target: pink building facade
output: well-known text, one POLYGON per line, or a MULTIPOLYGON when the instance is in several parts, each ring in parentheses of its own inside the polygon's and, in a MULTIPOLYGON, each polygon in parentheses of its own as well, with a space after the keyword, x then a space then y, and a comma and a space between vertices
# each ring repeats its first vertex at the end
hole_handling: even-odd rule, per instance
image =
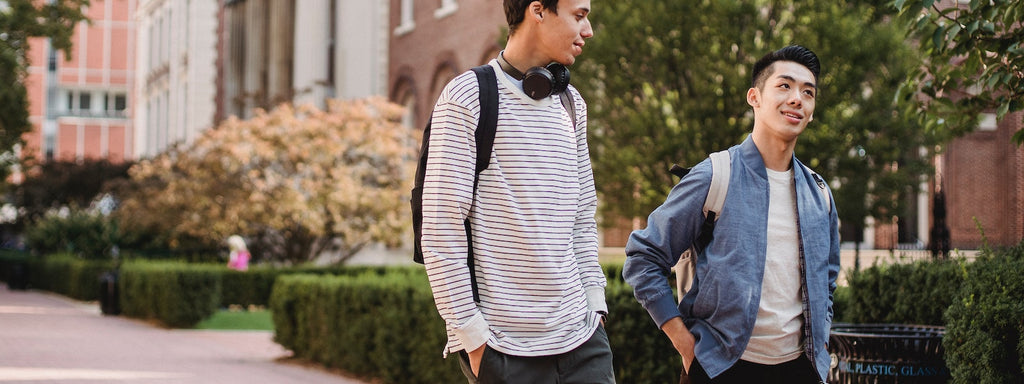
POLYGON ((136 6, 136 0, 93 0, 85 12, 91 23, 81 23, 75 27, 70 60, 61 52, 54 51, 46 38, 30 39, 29 48, 30 65, 26 85, 30 102, 30 120, 35 128, 25 136, 26 145, 21 154, 49 161, 53 160, 106 159, 116 162, 134 159, 133 126, 130 119, 135 39, 132 17, 136 6))

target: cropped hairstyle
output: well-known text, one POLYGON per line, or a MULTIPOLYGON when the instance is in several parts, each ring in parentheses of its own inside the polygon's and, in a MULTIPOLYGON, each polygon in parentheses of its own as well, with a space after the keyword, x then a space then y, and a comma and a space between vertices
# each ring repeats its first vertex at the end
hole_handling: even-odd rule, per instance
POLYGON ((763 86, 764 82, 772 73, 770 69, 775 62, 780 61, 790 61, 802 65, 812 72, 817 87, 817 84, 820 71, 820 63, 818 57, 810 50, 804 47, 797 45, 791 45, 769 53, 764 56, 756 62, 753 68, 752 79, 752 87, 758 87, 763 86))
POLYGON ((523 21, 528 7, 534 1, 540 1, 544 9, 548 9, 557 15, 558 4, 559 0, 504 0, 504 9, 509 29, 509 35, 514 34, 517 28, 523 21))

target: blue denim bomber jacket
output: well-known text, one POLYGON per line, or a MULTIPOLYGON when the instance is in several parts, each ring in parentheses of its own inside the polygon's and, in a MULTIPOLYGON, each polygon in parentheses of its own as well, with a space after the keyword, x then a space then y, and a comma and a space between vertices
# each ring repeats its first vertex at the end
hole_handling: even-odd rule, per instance
MULTIPOLYGON (((696 358, 711 378, 727 370, 739 360, 749 342, 758 311, 767 247, 767 220, 769 189, 764 162, 752 139, 748 137, 744 142, 731 148, 731 175, 726 199, 714 231, 714 238, 698 258, 693 287, 678 304, 666 278, 683 251, 689 248, 698 235, 704 219, 702 209, 710 184, 712 169, 709 159, 700 163, 674 187, 664 203, 649 215, 647 228, 632 232, 625 249, 627 256, 623 270, 624 280, 634 288, 635 297, 647 310, 659 328, 672 317, 681 316, 696 340, 696 358)), ((812 341, 806 346, 821 377, 825 381, 830 360, 826 346, 833 317, 832 301, 840 266, 838 220, 833 200, 824 195, 808 170, 793 157, 801 246, 804 252, 805 302, 805 327, 810 326, 812 341)))

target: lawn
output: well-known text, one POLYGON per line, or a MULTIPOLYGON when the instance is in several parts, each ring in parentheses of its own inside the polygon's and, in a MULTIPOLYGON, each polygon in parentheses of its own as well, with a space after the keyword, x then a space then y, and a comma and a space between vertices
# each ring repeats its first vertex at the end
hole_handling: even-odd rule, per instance
POLYGON ((196 329, 221 330, 265 330, 270 331, 274 330, 271 312, 265 309, 253 310, 221 309, 208 318, 196 325, 196 329))

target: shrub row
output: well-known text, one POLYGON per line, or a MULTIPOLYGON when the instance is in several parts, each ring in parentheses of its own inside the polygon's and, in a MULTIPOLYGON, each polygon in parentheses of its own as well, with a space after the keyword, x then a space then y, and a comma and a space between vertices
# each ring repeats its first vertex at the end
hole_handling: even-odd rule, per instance
POLYGON ((1016 246, 1002 250, 986 250, 971 263, 963 259, 926 261, 870 267, 861 271, 852 271, 848 276, 848 289, 837 296, 837 318, 844 322, 865 323, 895 323, 945 326, 946 330, 943 340, 944 358, 953 378, 952 383, 1024 383, 1024 280, 1020 277, 1024 270, 1024 242, 1016 246))
POLYGON ((835 302, 842 302, 842 308, 836 308, 836 319, 843 322, 860 323, 888 323, 944 326, 943 314, 952 302, 963 281, 963 277, 960 271, 963 260, 937 260, 935 261, 921 261, 905 264, 896 263, 883 265, 877 265, 858 271, 849 271, 847 278, 849 293, 840 293, 840 298, 835 302))
POLYGON ((91 260, 85 260, 66 253, 61 253, 40 257, 35 257, 28 253, 6 251, 0 254, 0 266, 3 270, 2 276, 9 284, 13 283, 24 288, 29 287, 49 291, 73 298, 77 300, 88 301, 97 300, 99 295, 99 277, 105 272, 111 269, 113 265, 111 261, 91 260))
POLYGON ((120 272, 120 303, 124 315, 138 318, 156 320, 169 327, 190 328, 216 311, 220 303, 222 283, 221 279, 222 267, 218 266, 190 264, 181 262, 129 262, 122 265, 120 272))
MULTIPOLYGON (((269 305, 274 317, 277 341, 300 357, 388 383, 405 382, 461 382, 457 360, 440 358, 445 339, 444 325, 435 309, 422 266, 401 267, 283 268, 255 267, 246 272, 231 271, 222 266, 179 263, 126 262, 121 269, 121 302, 126 315, 157 320, 173 327, 190 327, 226 304, 269 305)), ((948 327, 945 342, 947 363, 957 383, 1024 382, 1024 280, 1019 277, 1024 270, 1024 243, 1008 250, 985 253, 975 261, 924 261, 907 264, 878 265, 848 274, 848 286, 836 291, 836 322, 939 325, 948 327)), ((604 265, 609 284, 606 291, 611 315, 607 327, 613 350, 617 380, 624 382, 665 382, 677 379, 680 362, 668 340, 658 331, 644 309, 633 298, 631 288, 621 281, 621 264, 604 265)), ((97 276, 111 267, 110 262, 84 261, 67 255, 38 258, 0 253, 0 266, 8 277, 13 265, 28 265, 30 285, 83 300, 93 300, 98 293, 97 276)))
POLYGON ((946 359, 955 383, 971 384, 1024 383, 1024 280, 1021 276, 1024 271, 1024 243, 1004 251, 984 254, 975 262, 965 265, 961 272, 965 281, 945 315, 947 333, 942 341, 946 351, 946 359))
POLYGON ((436 311, 423 268, 410 267, 405 269, 394 269, 387 274, 366 273, 354 276, 289 275, 280 277, 274 287, 270 304, 275 326, 275 341, 294 352, 295 356, 386 383, 454 383, 463 381, 456 358, 441 359, 446 337, 444 324, 436 311))
MULTIPOLYGON (((464 381, 455 356, 443 360, 441 350, 446 340, 445 325, 437 313, 425 274, 421 267, 390 268, 384 273, 365 272, 357 275, 340 276, 289 275, 280 277, 274 286, 270 307, 275 322, 275 341, 294 352, 295 356, 386 383, 454 383, 464 381)), ((679 378, 681 361, 668 339, 661 333, 642 307, 633 298, 632 289, 620 280, 610 279, 606 291, 610 315, 607 328, 614 355, 616 377, 619 382, 670 382, 679 378)), ((610 265, 612 270, 622 266, 610 265)))

